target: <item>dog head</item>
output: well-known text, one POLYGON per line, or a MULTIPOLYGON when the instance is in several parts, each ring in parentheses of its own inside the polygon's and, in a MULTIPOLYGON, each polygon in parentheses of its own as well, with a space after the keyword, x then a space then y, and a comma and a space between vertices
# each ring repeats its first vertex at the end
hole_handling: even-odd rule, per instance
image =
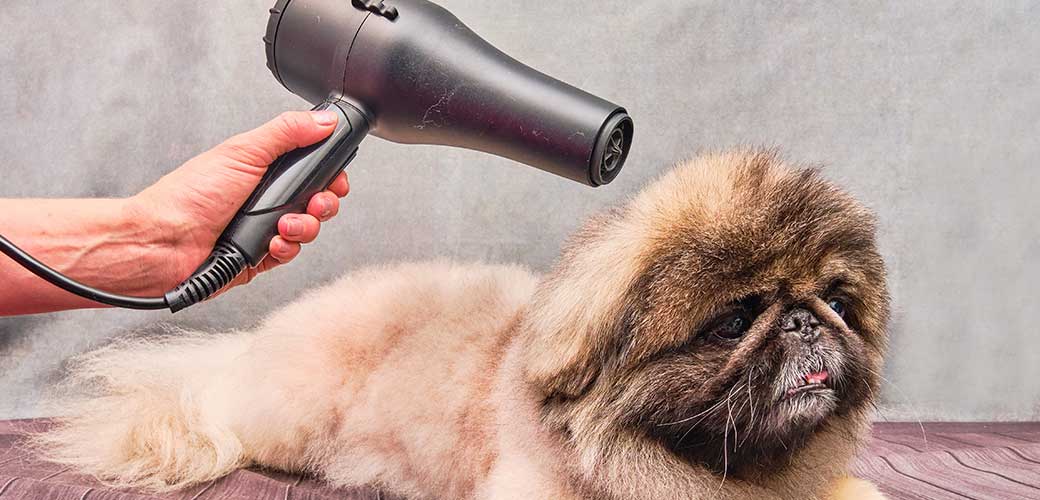
POLYGON ((622 435, 655 441, 682 460, 734 475, 747 467, 768 467, 781 462, 800 448, 815 431, 837 419, 861 418, 878 392, 888 310, 884 265, 876 247, 873 215, 814 170, 788 166, 773 153, 752 151, 709 155, 676 167, 622 206, 590 220, 568 244, 555 270, 545 279, 523 321, 526 379, 543 398, 544 421, 591 453, 590 464, 622 435))

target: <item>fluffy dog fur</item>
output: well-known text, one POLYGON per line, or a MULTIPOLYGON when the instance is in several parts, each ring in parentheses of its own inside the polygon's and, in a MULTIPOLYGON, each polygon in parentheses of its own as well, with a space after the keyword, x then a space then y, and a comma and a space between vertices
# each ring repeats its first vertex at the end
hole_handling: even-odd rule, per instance
POLYGON ((124 340, 74 360, 58 428, 39 437, 52 458, 117 485, 166 490, 213 479, 252 464, 315 474, 336 485, 371 484, 415 498, 466 499, 538 499, 881 498, 872 485, 846 477, 848 465, 866 433, 886 339, 887 297, 871 214, 812 170, 789 167, 771 153, 751 151, 708 155, 678 166, 622 206, 589 221, 567 246, 557 267, 542 279, 519 267, 443 263, 409 264, 360 272, 313 292, 271 316, 256 331, 215 334, 180 332, 162 339, 124 340))

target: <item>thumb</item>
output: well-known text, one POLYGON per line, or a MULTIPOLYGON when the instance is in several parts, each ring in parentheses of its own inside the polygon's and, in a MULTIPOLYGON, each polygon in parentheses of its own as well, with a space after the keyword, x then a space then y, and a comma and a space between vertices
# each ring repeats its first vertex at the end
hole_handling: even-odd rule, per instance
POLYGON ((218 152, 229 159, 257 167, 266 167, 280 156, 290 151, 311 145, 329 136, 333 131, 338 121, 338 116, 334 111, 324 111, 296 112, 286 112, 256 129, 231 137, 217 148, 218 152))

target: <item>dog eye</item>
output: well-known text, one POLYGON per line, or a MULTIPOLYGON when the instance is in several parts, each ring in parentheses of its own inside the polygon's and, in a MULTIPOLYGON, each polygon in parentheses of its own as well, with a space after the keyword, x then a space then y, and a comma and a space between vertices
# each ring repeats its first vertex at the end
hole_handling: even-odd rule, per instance
POLYGON ((752 321, 745 312, 740 312, 729 316, 723 319, 711 332, 716 337, 727 340, 735 340, 741 338, 751 327, 752 321))
POLYGON ((836 299, 830 299, 827 304, 838 316, 844 318, 846 313, 846 305, 844 301, 834 298, 836 299))

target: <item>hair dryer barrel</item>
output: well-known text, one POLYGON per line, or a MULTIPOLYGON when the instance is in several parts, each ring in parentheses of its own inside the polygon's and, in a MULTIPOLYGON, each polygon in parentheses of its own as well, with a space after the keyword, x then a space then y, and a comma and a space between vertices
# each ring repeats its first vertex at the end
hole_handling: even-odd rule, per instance
POLYGON ((486 42, 447 10, 425 0, 385 0, 382 6, 396 9, 394 17, 369 12, 362 21, 353 3, 341 0, 291 0, 283 11, 277 32, 276 67, 272 68, 289 89, 316 103, 336 92, 371 115, 372 134, 399 143, 445 145, 477 150, 509 158, 591 186, 607 184, 620 172, 632 141, 633 123, 623 108, 523 65, 486 42), (325 89, 339 74, 344 74, 341 87, 325 89))

